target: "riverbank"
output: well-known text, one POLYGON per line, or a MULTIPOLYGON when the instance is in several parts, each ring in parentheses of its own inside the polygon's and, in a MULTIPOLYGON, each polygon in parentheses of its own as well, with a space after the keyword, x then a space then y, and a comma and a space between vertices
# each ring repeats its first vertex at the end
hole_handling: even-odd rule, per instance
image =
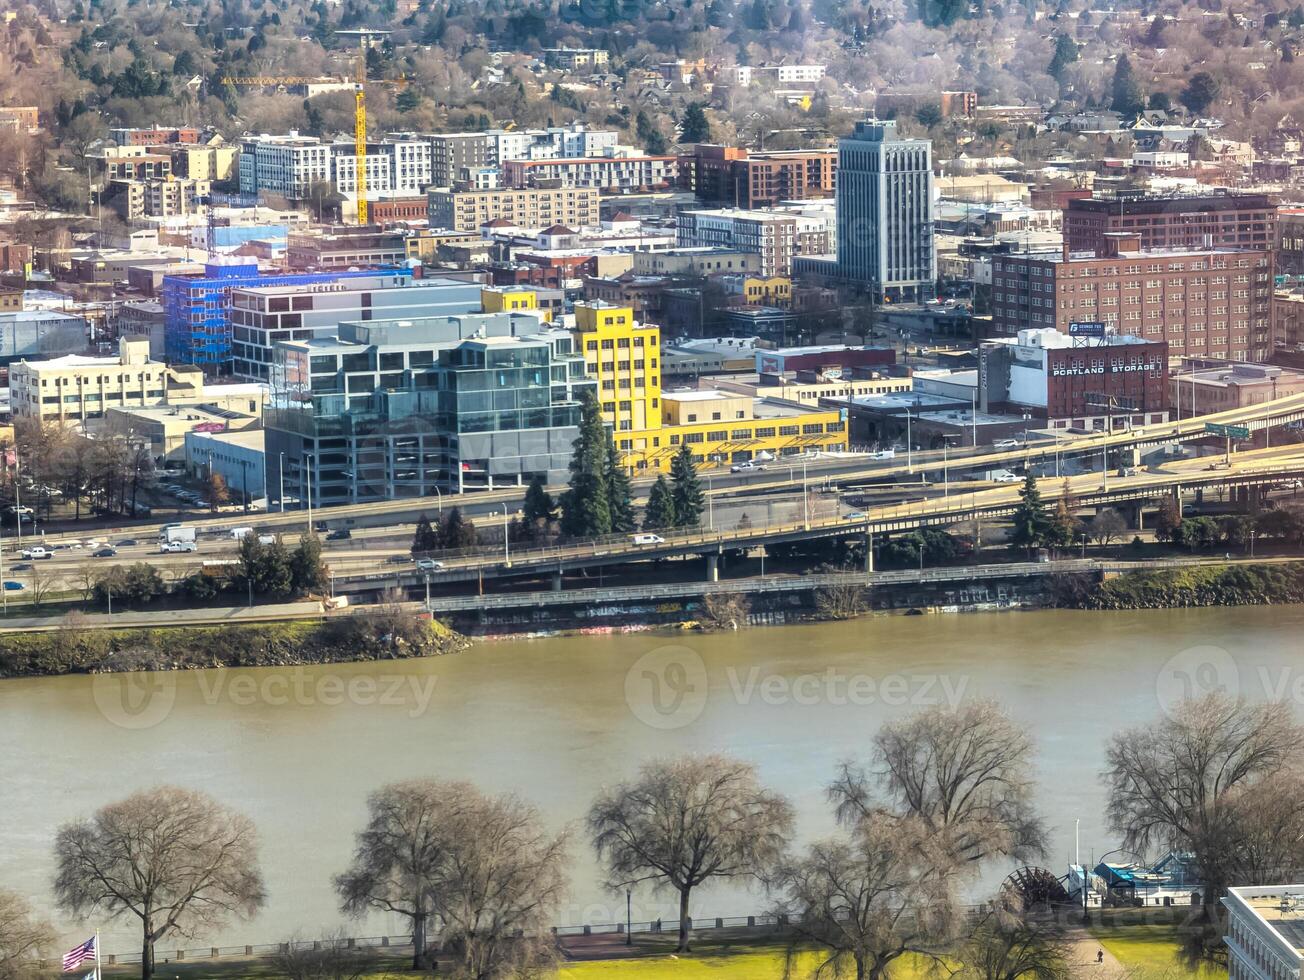
POLYGON ((1244 563, 1131 572, 1107 577, 1102 581, 1061 580, 1054 583, 1058 605, 1064 608, 1091 610, 1128 610, 1288 604, 1304 602, 1304 561, 1291 563, 1255 564, 1244 563))
POLYGON ((455 652, 466 647, 465 639, 438 621, 388 609, 311 621, 253 623, 236 625, 83 630, 73 617, 60 628, 43 632, 8 634, 0 637, 0 678, 34 677, 107 672, 193 670, 221 667, 278 667, 415 658, 455 652))

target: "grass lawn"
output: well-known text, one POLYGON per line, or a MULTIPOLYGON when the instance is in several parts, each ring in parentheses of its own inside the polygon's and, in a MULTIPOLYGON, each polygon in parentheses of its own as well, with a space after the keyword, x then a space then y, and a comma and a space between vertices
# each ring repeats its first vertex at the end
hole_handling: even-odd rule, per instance
MULTIPOLYGON (((610 976, 619 980, 782 980, 785 959, 784 947, 778 945, 757 946, 740 945, 732 948, 708 948, 681 958, 668 954, 643 955, 629 960, 596 961, 563 965, 557 974, 557 980, 604 980, 610 976)), ((274 978, 278 975, 261 961, 242 961, 225 964, 217 963, 157 964, 156 976, 161 980, 189 980, 239 978, 274 978)), ((904 961, 892 973, 893 980, 922 980, 925 971, 919 963, 904 961)), ((798 980, 809 976, 820 961, 815 952, 801 955, 794 976, 798 980)), ((139 976, 139 968, 123 967, 105 969, 105 977, 121 978, 139 976)), ((406 973, 397 971, 376 973, 372 980, 400 980, 406 973)))
POLYGON ((1092 936, 1126 968, 1148 976, 1190 977, 1211 980, 1226 977, 1226 969, 1207 965, 1194 970, 1179 957, 1181 943, 1176 924, 1128 924, 1120 925, 1092 926, 1092 936))

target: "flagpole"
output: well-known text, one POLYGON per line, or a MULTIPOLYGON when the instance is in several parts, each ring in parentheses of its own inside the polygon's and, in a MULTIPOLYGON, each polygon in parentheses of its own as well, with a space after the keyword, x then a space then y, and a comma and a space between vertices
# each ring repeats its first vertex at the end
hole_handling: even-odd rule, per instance
POLYGON ((95 934, 95 943, 94 947, 95 953, 95 980, 102 980, 100 960, 100 949, 99 932, 97 927, 95 934))

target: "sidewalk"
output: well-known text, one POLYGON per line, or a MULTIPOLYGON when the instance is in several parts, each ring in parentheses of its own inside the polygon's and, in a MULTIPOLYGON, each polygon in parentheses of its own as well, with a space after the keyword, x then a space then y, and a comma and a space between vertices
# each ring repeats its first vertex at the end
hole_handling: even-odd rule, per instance
POLYGON ((1068 937, 1070 945, 1069 964, 1074 976, 1086 980, 1121 980, 1129 973, 1116 958, 1094 937, 1084 929, 1077 927, 1070 930, 1068 937), (1102 962, 1097 962, 1099 952, 1104 953, 1102 962))

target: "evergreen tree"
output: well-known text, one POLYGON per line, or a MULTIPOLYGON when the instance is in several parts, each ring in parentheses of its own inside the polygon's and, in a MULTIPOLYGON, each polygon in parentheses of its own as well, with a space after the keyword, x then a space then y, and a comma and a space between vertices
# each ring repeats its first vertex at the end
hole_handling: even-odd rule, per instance
POLYGON ((1058 81, 1063 81, 1063 74, 1068 65, 1079 60, 1079 51, 1075 42, 1066 34, 1060 33, 1057 37, 1053 56, 1047 69, 1048 73, 1058 81))
POLYGON ((671 471, 672 493, 676 526, 683 527, 695 526, 699 524, 705 503, 692 454, 688 444, 684 443, 672 462, 671 471))
POLYGON ((666 480, 664 474, 660 474, 649 492, 642 525, 642 529, 650 531, 671 528, 676 525, 675 503, 670 486, 666 480))
POLYGON ((412 543, 410 550, 413 555, 427 554, 438 549, 440 538, 436 527, 432 525, 426 514, 422 513, 417 522, 412 543))
POLYGON ((603 536, 612 532, 612 521, 607 492, 608 443, 609 437, 601 416, 601 411, 595 395, 590 391, 584 402, 579 429, 569 467, 571 476, 568 488, 561 500, 561 529, 564 534, 575 537, 603 536))
POLYGON ((1111 88, 1112 96, 1111 109, 1126 115, 1134 113, 1144 108, 1144 99, 1140 85, 1136 78, 1127 54, 1121 54, 1117 61, 1111 88))
POLYGON ((556 501, 547 490, 543 478, 537 474, 528 486, 525 496, 523 507, 523 517, 526 522, 542 521, 547 525, 557 520, 556 501))
POLYGON ((290 555, 290 569, 294 594, 303 594, 322 591, 327 585, 328 576, 326 567, 322 560, 322 548, 320 540, 314 533, 301 537, 298 545, 290 555))
POLYGON ((1221 86, 1217 79, 1207 72, 1197 72, 1191 76, 1179 95, 1180 100, 1190 112, 1198 116, 1206 112, 1210 105, 1217 100, 1221 92, 1221 86))
POLYGON ((623 467, 619 453, 610 434, 606 433, 608 447, 606 472, 607 494, 612 533, 629 533, 637 528, 632 501, 632 494, 629 476, 623 467))
POLYGON ((442 523, 439 536, 439 544, 441 548, 450 550, 470 548, 475 546, 477 542, 476 530, 472 521, 464 517, 459 507, 453 507, 446 518, 442 523))
POLYGON ((681 125, 681 143, 710 143, 711 135, 710 124, 705 112, 703 104, 699 102, 692 102, 685 109, 681 125))
POLYGON ((1019 493, 1021 500, 1012 518, 1012 526, 1010 538, 1011 547, 1032 550, 1046 543, 1050 522, 1035 477, 1029 472, 1019 493))
POLYGON ((668 147, 665 137, 649 115, 641 108, 637 114, 635 128, 637 138, 649 155, 663 155, 668 147))

